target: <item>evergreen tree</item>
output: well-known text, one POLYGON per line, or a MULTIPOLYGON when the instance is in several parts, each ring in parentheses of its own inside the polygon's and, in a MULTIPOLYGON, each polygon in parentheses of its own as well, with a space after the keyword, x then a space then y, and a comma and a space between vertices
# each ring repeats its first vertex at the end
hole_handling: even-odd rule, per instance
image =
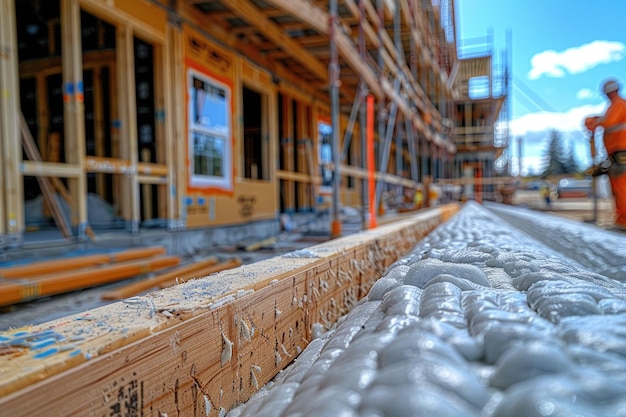
POLYGON ((543 158, 543 170, 541 176, 546 177, 552 175, 572 174, 578 172, 578 165, 575 159, 571 148, 564 144, 560 133, 553 129, 550 133, 549 143, 543 158))

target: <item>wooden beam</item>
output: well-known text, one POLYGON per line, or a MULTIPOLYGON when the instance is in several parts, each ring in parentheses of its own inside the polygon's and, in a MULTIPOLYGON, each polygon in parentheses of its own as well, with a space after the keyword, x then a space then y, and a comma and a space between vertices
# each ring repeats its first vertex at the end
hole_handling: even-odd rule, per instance
POLYGON ((305 183, 316 184, 318 185, 322 183, 320 176, 315 176, 311 177, 310 173, 300 173, 287 171, 283 170, 276 171, 277 178, 282 180, 298 182, 305 183))
MULTIPOLYGON (((84 94, 81 36, 80 11, 79 0, 61 0, 61 37, 63 45, 62 52, 64 105, 63 109, 64 119, 64 132, 66 161, 71 164, 82 166, 85 153, 84 94)), ((71 223, 77 232, 78 237, 82 239, 88 228, 87 207, 87 183, 85 174, 75 178, 68 178, 70 194, 72 198, 71 211, 71 223)))
POLYGON ((321 80, 328 81, 328 72, 327 68, 284 32, 282 28, 264 15, 262 11, 247 0, 221 0, 222 3, 228 7, 238 16, 257 28, 264 36, 284 50, 292 57, 314 74, 321 80))
POLYGON ((146 185, 164 185, 168 184, 168 182, 167 177, 145 176, 147 175, 139 175, 135 178, 139 184, 146 185))
POLYGON ((323 93, 325 84, 312 82, 308 85, 303 85, 300 79, 292 74, 282 63, 270 60, 256 48, 241 41, 234 37, 225 29, 216 24, 214 20, 202 14, 197 12, 197 10, 185 3, 179 3, 180 12, 185 22, 195 29, 201 31, 207 36, 220 44, 239 52, 243 58, 255 63, 261 66, 268 71, 275 75, 284 82, 297 87, 308 94, 313 98, 323 100, 327 99, 327 94, 323 93))
MULTIPOLYGON (((19 68, 19 73, 21 78, 34 77, 41 77, 45 79, 46 76, 62 72, 62 64, 61 57, 51 57, 20 63, 19 68)), ((102 68, 115 61, 115 51, 111 50, 106 50, 102 51, 88 51, 83 54, 83 63, 84 69, 95 69, 102 68)))
MULTIPOLYGON (((53 187, 49 178, 38 176, 37 180, 42 192, 45 201, 52 213, 53 218, 57 226, 65 238, 71 238, 72 232, 61 207, 55 196, 53 187)), ((41 156, 24 117, 20 111, 20 124, 22 143, 25 152, 29 159, 36 161, 41 161, 41 156)))
POLYGON ((15 0, 0 0, 0 70, 0 156, 2 163, 0 192, 3 199, 0 210, 0 246, 17 243, 9 240, 20 240, 25 227, 24 220, 22 177, 19 172, 19 164, 22 160, 22 150, 20 145, 19 110, 19 85, 17 35, 15 16, 15 0), (7 235, 7 240, 3 237, 7 235))
POLYGON ((335 239, 289 256, 282 256, 247 265, 160 291, 25 329, 1 332, 0 337, 13 349, 0 356, 0 409, 12 410, 12 417, 63 415, 106 415, 117 409, 119 415, 208 415, 212 417, 247 399, 297 357, 311 339, 313 325, 319 323, 327 328, 359 301, 390 264, 410 251, 416 243, 458 210, 459 205, 425 210, 367 232, 335 239))
MULTIPOLYGON (((121 8, 112 1, 92 0, 79 0, 82 9, 110 23, 120 26, 131 25, 136 33, 140 34, 145 41, 154 42, 163 42, 165 35, 165 28, 159 29, 139 19, 135 16, 120 9, 121 8)), ((138 3, 148 4, 153 2, 142 1, 138 3)), ((161 12, 161 10, 155 5, 155 11, 161 12)))
POLYGON ((60 178, 77 178, 83 174, 83 169, 76 165, 64 163, 49 162, 32 160, 23 160, 20 165, 20 172, 25 176, 59 177, 60 178))
MULTIPOLYGON (((305 22, 321 34, 328 35, 329 31, 329 17, 327 13, 311 3, 298 0, 267 0, 268 3, 280 8, 295 17, 305 22)), ((366 63, 362 61, 350 38, 339 27, 335 31, 337 46, 342 56, 353 70, 361 75, 374 95, 380 99, 382 96, 382 92, 378 84, 377 77, 370 67, 366 63)))
POLYGON ((85 172, 89 172, 112 173, 129 175, 134 173, 149 176, 166 176, 168 173, 168 169, 166 165, 146 162, 141 162, 133 163, 131 160, 115 158, 89 156, 85 158, 84 168, 85 172))
MULTIPOLYGON (((97 67, 93 69, 93 79, 92 83, 93 87, 93 113, 94 117, 93 126, 94 131, 95 153, 96 156, 103 156, 106 154, 105 143, 105 133, 109 128, 105 120, 104 98, 106 90, 103 88, 102 67, 97 67)), ((96 193, 104 199, 108 198, 104 175, 98 174, 96 177, 96 193)))
POLYGON ((150 258, 85 269, 81 269, 74 271, 41 275, 33 279, 25 280, 16 280, 9 283, 0 283, 0 307, 37 299, 52 295, 59 294, 118 281, 164 268, 170 267, 179 264, 180 258, 176 256, 159 256, 150 258))
POLYGON ((166 62, 164 71, 165 75, 164 83, 166 98, 166 141, 167 153, 166 158, 167 174, 169 187, 167 191, 168 197, 169 229, 176 229, 182 226, 183 210, 183 198, 179 198, 181 191, 186 189, 186 176, 181 174, 179 167, 185 166, 187 155, 186 151, 188 140, 184 133, 186 123, 185 114, 186 104, 184 100, 186 87, 175 81, 185 79, 183 64, 183 50, 181 29, 172 23, 168 23, 166 32, 165 53, 166 62))
POLYGON ((121 182, 121 192, 125 197, 121 202, 122 217, 131 222, 131 231, 137 234, 140 220, 140 208, 139 185, 136 178, 137 174, 138 154, 136 105, 135 86, 134 48, 133 37, 133 26, 129 24, 117 28, 117 60, 118 90, 130 93, 118 95, 118 104, 120 111, 119 117, 121 125, 120 132, 121 137, 120 144, 120 158, 130 162, 130 171, 123 178, 121 182))
POLYGON ((133 260, 152 256, 165 254, 166 251, 164 247, 154 247, 150 248, 142 248, 125 250, 109 253, 50 260, 34 262, 24 265, 13 266, 0 268, 0 278, 5 279, 11 279, 32 277, 36 277, 40 275, 92 266, 102 264, 133 260))

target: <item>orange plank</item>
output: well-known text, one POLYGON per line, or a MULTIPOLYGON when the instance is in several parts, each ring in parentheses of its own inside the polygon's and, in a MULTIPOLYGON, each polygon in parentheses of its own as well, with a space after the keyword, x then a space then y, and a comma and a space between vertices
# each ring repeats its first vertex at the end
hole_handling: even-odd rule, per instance
POLYGON ((15 304, 21 302, 32 300, 46 296, 53 295, 104 284, 114 282, 160 269, 176 265, 180 262, 180 258, 176 256, 163 256, 143 260, 133 261, 94 268, 89 270, 80 270, 67 273, 58 273, 42 276, 36 279, 11 283, 0 284, 0 306, 15 304))
POLYGON ((146 248, 132 249, 109 254, 100 254, 84 256, 79 256, 68 258, 37 262, 26 265, 0 268, 0 278, 10 279, 31 277, 36 278, 38 275, 70 270, 103 264, 108 263, 140 259, 156 255, 160 255, 166 252, 165 248, 161 247, 146 248))

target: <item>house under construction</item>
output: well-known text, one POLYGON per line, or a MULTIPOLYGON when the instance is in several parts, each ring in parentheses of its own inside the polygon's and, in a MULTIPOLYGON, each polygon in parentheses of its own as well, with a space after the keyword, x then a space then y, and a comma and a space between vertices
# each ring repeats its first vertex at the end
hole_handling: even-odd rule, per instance
POLYGON ((406 197, 432 184, 464 184, 463 193, 448 198, 495 198, 495 180, 484 184, 475 178, 496 178, 506 160, 507 137, 506 112, 506 70, 495 71, 492 52, 463 56, 457 49, 454 0, 0 0, 0 157, 0 247, 19 247, 26 232, 41 219, 53 219, 66 237, 86 239, 100 227, 118 226, 134 234, 147 225, 172 230, 277 222, 281 213, 308 213, 331 209, 335 218, 339 206, 367 207, 373 217, 380 206, 398 207, 406 197))

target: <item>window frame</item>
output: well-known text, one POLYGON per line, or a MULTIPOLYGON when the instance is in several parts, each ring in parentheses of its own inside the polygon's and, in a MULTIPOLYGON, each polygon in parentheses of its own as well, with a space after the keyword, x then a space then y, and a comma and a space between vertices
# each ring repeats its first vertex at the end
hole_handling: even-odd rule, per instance
MULTIPOLYGON (((232 123, 232 96, 233 92, 231 86, 206 73, 193 68, 187 68, 188 98, 188 151, 189 187, 196 189, 220 189, 232 192, 233 184, 232 168, 233 164, 232 123), (207 140, 218 141, 222 142, 221 171, 220 175, 197 173, 196 158, 196 141, 197 137, 203 137, 207 140), (208 98, 223 95, 223 119, 219 114, 220 124, 212 125, 198 121, 198 99, 195 86, 196 82, 202 83, 203 91, 216 92, 208 98)), ((212 159, 209 154, 206 159, 212 159)), ((214 149, 220 149, 217 145, 214 149)))

